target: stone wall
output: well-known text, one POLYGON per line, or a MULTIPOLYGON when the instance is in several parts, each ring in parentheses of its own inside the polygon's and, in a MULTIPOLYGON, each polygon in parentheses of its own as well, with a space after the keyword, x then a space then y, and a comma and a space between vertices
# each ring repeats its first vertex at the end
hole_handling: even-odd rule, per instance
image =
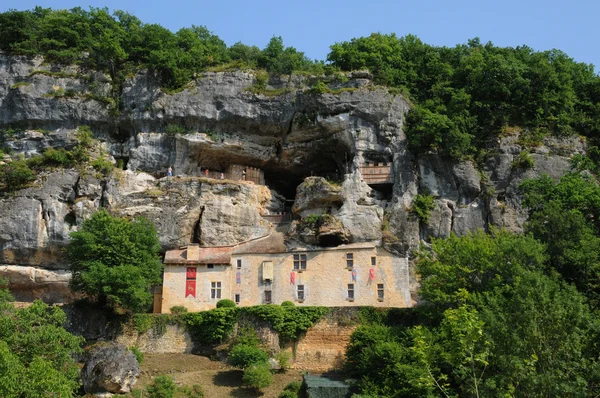
POLYGON ((130 325, 125 325, 122 333, 116 339, 117 343, 123 344, 128 347, 135 346, 142 352, 155 353, 191 353, 193 348, 193 343, 189 334, 184 326, 174 325, 166 325, 166 331, 162 334, 157 334, 153 328, 144 333, 139 333, 130 325))
POLYGON ((350 337, 358 325, 357 316, 357 306, 356 308, 335 309, 326 317, 310 328, 304 336, 300 338, 293 349, 294 354, 293 369, 299 369, 317 371, 327 371, 335 369, 340 369, 343 365, 346 349, 350 341, 350 337))
MULTIPOLYGON (((297 342, 288 344, 280 348, 278 335, 262 321, 249 319, 245 317, 239 321, 241 325, 247 326, 250 321, 267 349, 273 353, 283 349, 293 352, 292 368, 316 371, 326 371, 341 368, 348 343, 351 335, 358 325, 358 315, 359 307, 346 307, 344 308, 333 308, 330 313, 308 330, 297 342)), ((139 334, 131 324, 124 324, 121 332, 115 338, 116 342, 130 347, 135 346, 143 352, 152 353, 176 353, 207 352, 209 347, 195 347, 190 336, 185 327, 177 325, 167 325, 164 334, 157 334, 152 328, 146 332, 139 334)))

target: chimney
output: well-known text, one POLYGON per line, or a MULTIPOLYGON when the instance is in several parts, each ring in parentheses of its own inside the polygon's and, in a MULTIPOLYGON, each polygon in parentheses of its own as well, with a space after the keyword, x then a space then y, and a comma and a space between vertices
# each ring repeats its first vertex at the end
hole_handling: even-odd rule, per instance
POLYGON ((186 260, 189 261, 198 261, 199 259, 200 252, 199 248, 200 249, 198 245, 189 245, 188 247, 187 245, 186 260))

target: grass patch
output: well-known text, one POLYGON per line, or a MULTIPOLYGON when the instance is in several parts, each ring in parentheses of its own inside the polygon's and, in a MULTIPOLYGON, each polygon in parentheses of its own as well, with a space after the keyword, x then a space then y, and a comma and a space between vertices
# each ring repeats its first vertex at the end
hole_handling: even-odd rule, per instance
POLYGON ((81 77, 79 74, 62 72, 56 72, 45 70, 35 70, 37 71, 32 71, 28 76, 28 77, 32 77, 36 75, 42 75, 50 77, 61 78, 77 78, 81 77))
POLYGON ((19 82, 12 85, 11 88, 11 89, 15 89, 21 87, 26 87, 30 85, 32 83, 23 81, 24 82, 19 82))

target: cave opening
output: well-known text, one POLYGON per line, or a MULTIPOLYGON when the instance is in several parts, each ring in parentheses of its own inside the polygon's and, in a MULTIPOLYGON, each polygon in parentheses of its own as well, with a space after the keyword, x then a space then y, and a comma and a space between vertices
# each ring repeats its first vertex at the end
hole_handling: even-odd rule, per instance
POLYGON ((194 243, 201 244, 201 237, 202 233, 201 228, 201 224, 203 213, 206 207, 202 206, 200 210, 200 213, 197 220, 194 225, 192 236, 191 243, 194 243))
POLYGON ((348 243, 347 239, 339 235, 336 235, 332 234, 330 235, 320 235, 318 238, 318 242, 319 246, 324 247, 335 247, 348 243))

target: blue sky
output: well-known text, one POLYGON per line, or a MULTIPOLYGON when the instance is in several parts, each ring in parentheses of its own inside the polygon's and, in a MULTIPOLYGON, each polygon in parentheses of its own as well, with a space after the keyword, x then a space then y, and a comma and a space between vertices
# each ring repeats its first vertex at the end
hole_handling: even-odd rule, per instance
POLYGON ((429 44, 452 46, 478 36, 482 42, 492 41, 495 45, 506 46, 527 45, 537 50, 560 49, 578 61, 596 65, 596 72, 600 71, 600 25, 597 21, 600 14, 600 1, 596 0, 519 0, 492 1, 488 0, 426 0, 416 1, 350 0, 344 1, 310 0, 296 1, 248 0, 212 1, 194 0, 147 0, 143 1, 123 0, 85 1, 59 0, 53 1, 1 0, 0 11, 15 9, 30 9, 37 5, 54 8, 65 8, 94 6, 126 10, 147 23, 158 23, 172 30, 193 25, 205 25, 230 45, 238 41, 263 48, 273 35, 282 36, 286 45, 295 47, 311 58, 325 59, 331 44, 376 32, 389 33, 394 32, 400 36, 413 33, 429 44))

